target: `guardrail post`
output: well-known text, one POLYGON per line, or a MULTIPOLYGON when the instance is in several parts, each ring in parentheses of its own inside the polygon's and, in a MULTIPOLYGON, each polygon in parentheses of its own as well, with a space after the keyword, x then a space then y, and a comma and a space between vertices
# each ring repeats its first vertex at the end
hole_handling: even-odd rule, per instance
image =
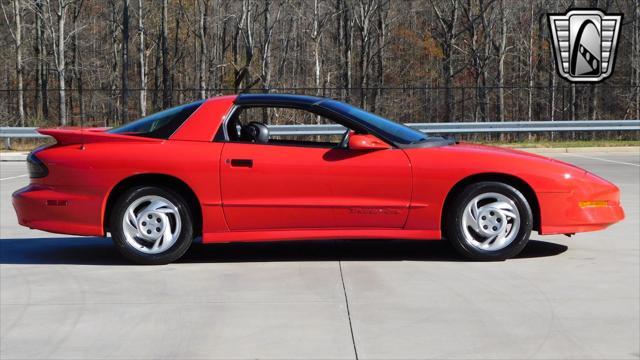
POLYGON ((7 150, 11 150, 11 139, 12 138, 8 137, 6 138, 5 139, 5 145, 7 150))

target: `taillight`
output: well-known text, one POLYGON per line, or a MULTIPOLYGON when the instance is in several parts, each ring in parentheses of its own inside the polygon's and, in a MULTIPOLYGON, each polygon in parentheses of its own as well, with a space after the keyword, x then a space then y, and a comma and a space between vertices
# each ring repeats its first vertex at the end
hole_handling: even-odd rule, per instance
POLYGON ((27 159, 27 163, 29 175, 30 178, 40 178, 44 177, 48 175, 48 169, 41 160, 36 157, 35 150, 28 155, 27 159))

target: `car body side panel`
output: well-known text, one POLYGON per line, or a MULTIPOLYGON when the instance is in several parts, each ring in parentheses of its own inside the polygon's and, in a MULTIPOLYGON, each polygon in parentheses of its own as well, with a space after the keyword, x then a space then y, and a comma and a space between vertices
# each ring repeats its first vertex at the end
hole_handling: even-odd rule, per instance
POLYGON ((390 149, 373 151, 244 143, 229 143, 224 145, 221 173, 223 207, 230 230, 319 228, 402 228, 406 220, 411 196, 412 185, 411 172, 408 159, 402 150, 390 149), (234 166, 234 161, 251 161, 251 166, 234 166))
POLYGON ((14 205, 19 213, 27 214, 20 219, 25 226, 56 232, 84 235, 103 235, 105 226, 104 219, 109 195, 118 183, 138 175, 160 175, 174 177, 189 186, 197 196, 203 216, 203 232, 219 232, 227 230, 221 207, 219 176, 219 160, 223 144, 211 142, 225 115, 232 108, 235 95, 208 99, 174 134, 169 141, 165 140, 111 134, 91 133, 84 134, 80 131, 53 130, 48 132, 58 140, 58 145, 40 151, 37 156, 49 168, 49 175, 44 178, 31 180, 31 186, 16 192, 14 196, 14 205))
POLYGON ((599 229, 618 221, 624 216, 617 200, 619 192, 616 186, 604 180, 593 178, 584 170, 569 164, 524 152, 486 146, 466 144, 460 144, 451 146, 405 150, 411 160, 415 178, 415 189, 406 229, 440 229, 443 206, 448 193, 458 183, 471 176, 484 174, 505 175, 514 177, 529 185, 534 192, 540 207, 541 233, 575 232, 599 229), (587 200, 611 200, 611 209, 579 209, 578 202, 587 200))
POLYGON ((90 224, 97 233, 80 232, 72 230, 66 232, 87 235, 102 235, 103 221, 108 196, 118 183, 133 176, 147 174, 159 174, 173 177, 185 183, 197 195, 205 221, 203 231, 212 232, 227 230, 221 208, 219 178, 218 174, 220 154, 222 147, 222 143, 179 141, 160 141, 155 142, 101 143, 87 144, 82 147, 75 145, 54 147, 41 152, 37 156, 48 166, 50 175, 43 179, 33 179, 32 184, 48 191, 30 194, 29 196, 42 196, 42 200, 68 200, 68 205, 55 207, 53 215, 69 212, 60 220, 58 216, 51 216, 49 208, 35 208, 30 211, 33 221, 42 218, 56 218, 73 228, 77 225, 82 228, 90 224))

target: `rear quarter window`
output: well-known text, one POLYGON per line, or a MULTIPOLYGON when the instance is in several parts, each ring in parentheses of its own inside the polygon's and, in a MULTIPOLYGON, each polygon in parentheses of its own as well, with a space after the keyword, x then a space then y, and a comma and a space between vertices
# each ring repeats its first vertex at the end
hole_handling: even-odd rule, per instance
POLYGON ((108 133, 146 137, 153 138, 168 139, 195 111, 204 103, 204 99, 199 101, 182 105, 159 112, 123 125, 119 127, 107 130, 108 133))

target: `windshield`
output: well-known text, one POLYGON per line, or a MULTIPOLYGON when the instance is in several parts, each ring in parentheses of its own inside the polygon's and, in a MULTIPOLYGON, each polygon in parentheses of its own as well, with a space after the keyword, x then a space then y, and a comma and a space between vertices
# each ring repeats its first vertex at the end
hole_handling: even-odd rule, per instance
POLYGON ((168 139, 184 122, 205 100, 201 100, 192 103, 179 106, 162 111, 121 126, 107 131, 109 133, 156 138, 168 139))
POLYGON ((381 135, 396 143, 405 144, 412 144, 427 140, 427 135, 419 131, 384 118, 356 107, 334 100, 328 100, 323 102, 319 105, 341 113, 348 114, 367 127, 373 129, 381 135))

